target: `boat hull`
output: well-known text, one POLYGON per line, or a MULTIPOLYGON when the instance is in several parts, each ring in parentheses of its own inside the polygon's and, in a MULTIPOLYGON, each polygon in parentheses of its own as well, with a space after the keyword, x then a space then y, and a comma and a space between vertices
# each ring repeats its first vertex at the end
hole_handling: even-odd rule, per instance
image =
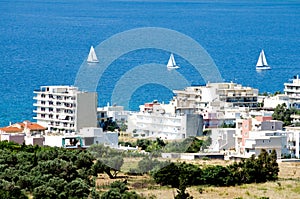
POLYGON ((269 66, 260 66, 258 67, 257 65, 256 70, 270 70, 272 68, 269 66))
POLYGON ((168 71, 169 70, 172 70, 180 68, 179 66, 170 66, 172 67, 167 66, 168 71))

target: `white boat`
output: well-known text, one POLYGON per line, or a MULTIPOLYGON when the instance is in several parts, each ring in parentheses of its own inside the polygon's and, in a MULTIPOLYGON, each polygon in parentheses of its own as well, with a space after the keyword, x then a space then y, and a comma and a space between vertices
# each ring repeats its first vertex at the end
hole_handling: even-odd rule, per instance
POLYGON ((181 68, 177 65, 176 64, 173 53, 171 53, 169 60, 167 64, 167 69, 170 70, 181 68))
POLYGON ((99 62, 97 57, 93 46, 91 46, 89 54, 87 60, 88 63, 98 63, 99 62))
POLYGON ((260 53, 256 66, 256 70, 268 70, 272 68, 268 65, 268 64, 266 59, 264 51, 262 50, 260 53))

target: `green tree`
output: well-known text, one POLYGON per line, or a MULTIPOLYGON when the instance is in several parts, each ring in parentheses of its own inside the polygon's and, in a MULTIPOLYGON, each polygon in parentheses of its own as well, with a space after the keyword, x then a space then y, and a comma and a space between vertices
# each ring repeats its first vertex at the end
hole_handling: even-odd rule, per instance
POLYGON ((175 199, 193 199, 193 197, 188 194, 190 193, 186 193, 186 188, 187 184, 186 180, 188 179, 183 178, 179 178, 179 188, 177 190, 177 196, 176 194, 175 199))
POLYGON ((33 192, 33 195, 34 199, 41 199, 39 198, 48 199, 56 199, 58 196, 58 194, 54 188, 44 185, 42 185, 40 186, 35 188, 33 192))
POLYGON ((151 173, 156 183, 163 185, 169 185, 174 188, 180 188, 180 182, 184 183, 185 186, 197 185, 202 184, 202 177, 201 179, 202 174, 202 170, 197 166, 192 164, 182 163, 172 163, 158 170, 151 173))
POLYGON ((226 186, 235 184, 235 182, 233 182, 233 179, 230 170, 226 167, 218 165, 214 166, 209 166, 203 169, 203 178, 202 178, 205 184, 209 185, 222 186, 226 186))
POLYGON ((136 145, 142 149, 142 150, 146 150, 146 149, 151 143, 151 141, 147 139, 138 139, 136 144, 138 144, 136 145))
POLYGON ((101 195, 101 199, 122 199, 122 194, 121 194, 119 189, 115 188, 111 188, 110 190, 106 192, 101 195))
POLYGON ((120 169, 123 164, 123 157, 119 156, 117 156, 111 159, 107 159, 104 163, 104 161, 98 160, 96 162, 92 167, 91 172, 94 176, 97 176, 98 173, 105 173, 112 179, 116 178, 117 175, 120 170, 120 169))
POLYGON ((170 163, 168 162, 158 161, 158 160, 148 156, 145 157, 141 160, 139 161, 138 166, 138 172, 143 173, 141 174, 147 173, 152 170, 155 169, 159 169, 167 165, 168 164, 170 163))
POLYGON ((11 199, 26 199, 28 198, 24 193, 19 186, 17 186, 13 183, 6 181, 2 179, 0 179, 0 198, 11 199))
POLYGON ((128 189, 127 185, 126 187, 126 182, 116 181, 110 185, 110 187, 111 189, 103 194, 101 195, 101 199, 143 199, 141 196, 136 193, 132 191, 129 192, 128 189))
POLYGON ((68 198, 72 198, 77 199, 87 198, 89 196, 90 190, 88 184, 83 180, 79 178, 76 179, 69 183, 65 186, 65 191, 67 194, 68 198))
POLYGON ((297 112, 297 110, 293 108, 287 108, 286 104, 284 103, 280 105, 277 105, 275 109, 274 108, 274 113, 272 114, 272 118, 276 120, 279 120, 284 122, 284 126, 286 126, 290 125, 292 120, 291 117, 292 114, 296 114, 297 112))

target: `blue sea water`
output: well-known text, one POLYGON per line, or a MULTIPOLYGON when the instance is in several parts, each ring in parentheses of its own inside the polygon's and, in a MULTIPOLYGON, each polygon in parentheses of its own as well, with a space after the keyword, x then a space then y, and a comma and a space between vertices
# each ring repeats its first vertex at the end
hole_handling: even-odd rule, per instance
MULTIPOLYGON (((148 27, 160 27, 175 30, 192 38, 202 45, 213 59, 225 81, 231 81, 256 88, 261 92, 268 92, 283 91, 283 83, 300 73, 300 1, 243 1, 209 0, 169 1, 165 0, 143 1, 127 1, 65 0, 46 1, 42 0, 27 1, 23 0, 14 0, 8 1, 0 0, 0 67, 1 71, 0 86, 0 126, 8 125, 9 121, 16 122, 24 120, 32 120, 33 115, 33 90, 43 85, 73 85, 78 71, 87 55, 91 45, 95 46, 118 33, 135 28, 148 27), (272 70, 259 72, 254 70, 260 49, 264 49, 272 70)), ((166 64, 170 53, 153 49, 145 49, 126 54, 117 60, 104 72, 105 76, 98 82, 99 106, 109 103, 113 84, 118 77, 119 66, 135 66, 140 64, 153 63, 166 64)), ((172 92, 161 85, 149 84, 139 88, 133 95, 129 106, 136 110, 139 104, 155 99, 167 102, 172 96, 172 92)), ((192 84, 205 84, 201 78, 190 72, 192 84)), ((177 56, 177 61, 182 68, 189 63, 177 56)), ((183 74, 189 72, 182 69, 183 74)))

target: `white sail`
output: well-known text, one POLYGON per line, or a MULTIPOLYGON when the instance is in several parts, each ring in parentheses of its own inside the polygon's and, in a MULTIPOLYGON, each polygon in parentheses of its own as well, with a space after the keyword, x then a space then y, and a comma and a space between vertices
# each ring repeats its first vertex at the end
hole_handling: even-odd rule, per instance
POLYGON ((95 63, 99 62, 94 49, 93 46, 91 46, 89 54, 87 60, 87 62, 91 63, 95 63))
POLYGON ((171 53, 167 66, 168 69, 176 69, 180 67, 178 66, 177 66, 175 61, 173 53, 171 53))
POLYGON ((263 49, 261 52, 262 56, 261 54, 262 58, 263 65, 268 66, 268 65, 263 49))
POLYGON ((256 66, 256 69, 261 70, 267 70, 272 68, 268 65, 263 49, 260 53, 256 66))
POLYGON ((261 53, 260 53, 256 66, 258 67, 259 66, 263 66, 262 58, 261 53))

